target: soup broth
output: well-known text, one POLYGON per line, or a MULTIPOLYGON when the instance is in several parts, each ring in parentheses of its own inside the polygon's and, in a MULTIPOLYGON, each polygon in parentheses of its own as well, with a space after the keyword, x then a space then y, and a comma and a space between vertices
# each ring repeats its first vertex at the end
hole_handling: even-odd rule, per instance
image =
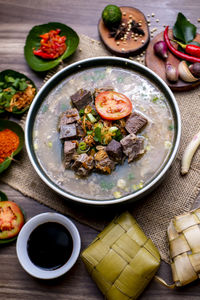
POLYGON ((65 191, 73 195, 88 199, 103 200, 118 198, 134 192, 143 187, 153 179, 165 163, 172 149, 174 136, 174 122, 171 110, 164 96, 156 86, 149 80, 130 70, 117 67, 97 67, 77 73, 62 81, 55 89, 51 91, 43 102, 36 117, 33 133, 34 143, 34 149, 38 160, 44 171, 51 180, 61 187, 65 191), (142 114, 148 119, 148 124, 137 134, 145 138, 145 151, 144 155, 128 164, 127 160, 121 165, 117 165, 114 171, 109 175, 92 172, 87 178, 79 178, 72 170, 64 168, 62 156, 62 145, 59 139, 59 133, 57 129, 60 114, 71 107, 70 96, 80 89, 86 89, 92 91, 96 88, 101 88, 105 86, 112 86, 114 90, 127 96, 132 102, 133 110, 142 114))

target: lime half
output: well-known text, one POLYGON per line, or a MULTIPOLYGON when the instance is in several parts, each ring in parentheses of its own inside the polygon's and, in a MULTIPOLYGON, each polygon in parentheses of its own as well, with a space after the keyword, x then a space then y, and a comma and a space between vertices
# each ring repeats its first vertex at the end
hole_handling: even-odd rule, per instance
POLYGON ((122 14, 120 8, 118 6, 114 5, 107 5, 104 9, 102 13, 102 17, 103 21, 106 26, 106 27, 110 28, 118 26, 120 23, 122 18, 122 14))

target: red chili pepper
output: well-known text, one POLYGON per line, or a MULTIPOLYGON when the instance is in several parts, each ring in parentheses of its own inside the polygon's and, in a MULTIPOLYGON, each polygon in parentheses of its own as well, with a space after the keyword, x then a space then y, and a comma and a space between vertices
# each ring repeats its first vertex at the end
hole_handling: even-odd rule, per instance
POLYGON ((200 63, 200 58, 188 55, 189 54, 185 54, 179 51, 173 47, 169 39, 168 34, 168 30, 169 26, 168 25, 165 29, 164 34, 164 39, 167 45, 169 50, 176 56, 180 58, 188 61, 193 63, 198 62, 200 63))
POLYGON ((185 49, 186 53, 187 53, 193 56, 198 57, 200 58, 200 48, 199 46, 190 44, 191 45, 187 45, 175 40, 171 40, 178 44, 184 49, 185 49))
POLYGON ((44 52, 40 50, 35 50, 33 51, 34 55, 35 55, 39 56, 45 59, 54 59, 54 55, 52 53, 50 54, 44 52))

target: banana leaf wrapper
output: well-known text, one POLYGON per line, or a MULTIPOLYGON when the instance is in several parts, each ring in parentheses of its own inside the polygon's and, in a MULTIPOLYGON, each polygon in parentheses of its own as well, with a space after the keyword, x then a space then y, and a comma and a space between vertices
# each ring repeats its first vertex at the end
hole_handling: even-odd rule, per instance
POLYGON ((127 212, 114 219, 96 238, 82 253, 81 257, 89 273, 107 300, 125 300, 136 299, 141 294, 156 272, 160 264, 160 256, 158 251, 151 240, 147 238, 133 217, 127 212))
POLYGON ((200 208, 197 209, 183 215, 177 216, 172 219, 168 228, 168 237, 170 250, 170 254, 172 273, 173 279, 176 286, 183 286, 195 280, 200 277, 200 208))

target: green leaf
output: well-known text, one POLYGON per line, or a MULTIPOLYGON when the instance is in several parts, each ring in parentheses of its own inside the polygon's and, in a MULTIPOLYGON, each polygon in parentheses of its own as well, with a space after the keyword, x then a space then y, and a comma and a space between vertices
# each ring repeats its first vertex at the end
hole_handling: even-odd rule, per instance
POLYGON ((191 41, 193 42, 187 43, 191 45, 195 45, 199 47, 200 47, 200 43, 196 41, 191 41))
POLYGON ((28 86, 26 82, 24 81, 20 82, 19 83, 19 89, 20 91, 24 91, 27 87, 28 86))
MULTIPOLYGON (((14 88, 16 83, 17 85, 19 82, 17 83, 17 78, 21 82, 24 82, 25 84, 30 83, 35 89, 37 93, 37 89, 33 81, 24 74, 22 73, 20 73, 14 70, 9 69, 3 70, 5 71, 0 72, 0 82, 4 82, 5 78, 5 76, 14 78, 14 81, 12 85, 14 88)), ((28 106, 21 110, 17 110, 12 112, 14 114, 21 114, 28 110, 29 106, 28 106)), ((10 101, 10 99, 11 98, 7 97, 6 101, 10 101)), ((0 113, 5 111, 2 109, 4 108, 0 108, 4 111, 0 111, 0 113)), ((13 87, 12 90, 14 91, 13 87)), ((10 96, 9 94, 8 96, 10 96)), ((5 93, 4 94, 5 96, 5 93)), ((9 105, 8 106, 9 108, 9 105)))
POLYGON ((101 135, 101 128, 100 127, 96 127, 94 133, 95 131, 94 140, 96 141, 100 143, 101 143, 102 136, 101 135))
POLYGON ((7 120, 1 119, 0 120, 0 131, 4 130, 5 129, 9 129, 16 133, 18 136, 20 141, 19 144, 18 148, 13 152, 11 157, 7 158, 5 161, 0 164, 0 173, 4 171, 4 170, 8 168, 12 161, 12 157, 13 157, 20 152, 23 147, 24 143, 24 132, 20 125, 15 122, 7 120))
POLYGON ((53 22, 54 23, 49 23, 36 26, 32 28, 27 37, 26 42, 24 49, 24 54, 28 64, 34 70, 40 72, 46 71, 52 69, 65 59, 74 53, 79 43, 79 38, 76 32, 71 28, 65 25, 65 24, 53 22), (33 49, 36 48, 36 49, 40 47, 40 39, 41 41, 40 35, 48 32, 54 29, 60 29, 61 31, 61 36, 65 35, 67 37, 66 40, 67 48, 65 52, 61 56, 56 59, 52 60, 46 60, 34 55, 33 53, 33 49))
POLYGON ((113 137, 115 140, 120 141, 122 138, 123 137, 121 131, 118 129, 116 132, 115 136, 113 137))
POLYGON ((0 192, 0 201, 7 201, 8 199, 6 194, 1 191, 0 192))
POLYGON ((195 38, 196 34, 196 26, 190 23, 187 19, 183 14, 179 12, 177 18, 175 25, 173 27, 173 34, 175 38, 185 43, 186 44, 190 42, 195 38))

